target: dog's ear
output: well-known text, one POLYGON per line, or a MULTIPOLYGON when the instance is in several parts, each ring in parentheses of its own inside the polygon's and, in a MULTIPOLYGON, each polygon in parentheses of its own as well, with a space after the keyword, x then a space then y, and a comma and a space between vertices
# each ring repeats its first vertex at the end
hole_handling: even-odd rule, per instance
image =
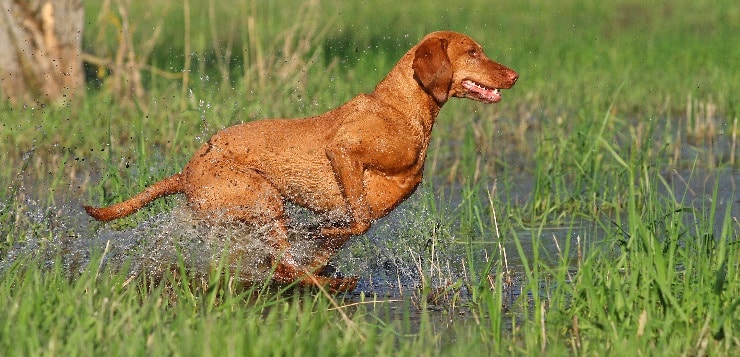
POLYGON ((448 40, 439 38, 429 38, 421 43, 416 49, 412 67, 414 71, 414 76, 428 94, 429 94, 440 104, 447 101, 453 75, 452 66, 447 55, 447 50, 448 40))

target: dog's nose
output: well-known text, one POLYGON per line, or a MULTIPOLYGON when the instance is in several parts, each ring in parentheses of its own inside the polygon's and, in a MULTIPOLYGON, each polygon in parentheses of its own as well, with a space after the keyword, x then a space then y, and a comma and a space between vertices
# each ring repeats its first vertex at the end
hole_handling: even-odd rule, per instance
POLYGON ((512 83, 515 83, 519 77, 518 73, 517 73, 514 71, 511 70, 507 72, 507 76, 508 76, 512 83))

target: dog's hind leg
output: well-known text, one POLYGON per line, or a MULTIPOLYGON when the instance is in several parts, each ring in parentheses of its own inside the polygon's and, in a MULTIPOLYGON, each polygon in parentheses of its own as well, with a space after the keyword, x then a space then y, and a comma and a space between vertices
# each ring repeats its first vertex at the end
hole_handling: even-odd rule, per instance
MULTIPOLYGON (((349 291, 355 288, 357 280, 315 276, 312 271, 301 266, 289 252, 288 232, 286 225, 283 197, 279 190, 255 170, 237 168, 228 164, 214 164, 208 166, 208 173, 196 166, 188 169, 188 179, 190 184, 186 190, 190 207, 197 212, 214 218, 218 221, 239 221, 257 227, 266 227, 264 234, 266 243, 272 248, 273 263, 275 267, 272 279, 280 283, 298 282, 302 286, 319 285, 326 286, 333 291, 349 291), (205 178, 199 185, 198 178, 205 178)), ((240 262, 240 257, 234 256, 229 258, 233 262, 240 262)), ((245 276, 250 275, 244 271, 245 276)), ((238 254, 238 249, 233 251, 238 254)), ((250 268, 245 266, 240 269, 250 268)))
MULTIPOLYGON (((297 265, 294 260, 287 251, 289 247, 287 229, 285 225, 283 198, 279 191, 257 171, 246 168, 237 168, 229 162, 224 163, 211 161, 208 165, 189 165, 186 169, 188 180, 185 193, 188 198, 190 207, 197 213, 216 222, 241 222, 253 227, 264 227, 268 229, 264 234, 265 240, 272 250, 273 261, 278 259, 288 265, 297 265)), ((235 256, 229 256, 232 264, 241 261, 241 257, 235 256)), ((230 249, 231 254, 240 254, 244 250, 238 249, 230 249)), ((275 276, 276 280, 293 280, 280 276, 275 276)), ((243 276, 250 276, 246 272, 243 276)), ((245 266, 239 269, 250 268, 245 266)), ((239 245, 238 241, 234 244, 239 245)))

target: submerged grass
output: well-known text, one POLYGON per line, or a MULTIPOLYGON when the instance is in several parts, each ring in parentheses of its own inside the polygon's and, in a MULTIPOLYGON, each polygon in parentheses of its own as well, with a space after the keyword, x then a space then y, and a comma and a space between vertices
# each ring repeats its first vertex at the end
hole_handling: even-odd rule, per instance
MULTIPOLYGON (((734 1, 616 2, 497 2, 496 8, 481 0, 441 8, 436 2, 293 2, 269 4, 253 1, 212 1, 187 6, 169 2, 131 3, 127 18, 115 10, 120 2, 87 2, 86 50, 100 59, 115 53, 127 37, 136 47, 145 95, 122 100, 111 87, 112 69, 88 63, 94 81, 85 99, 67 106, 1 107, 0 152, 5 153, 0 178, 0 349, 7 354, 299 354, 303 355, 410 354, 660 354, 731 355, 740 352, 740 252, 737 201, 737 85, 740 81, 739 49, 734 44, 740 21, 740 8, 734 1), (521 79, 498 106, 485 106, 469 101, 450 101, 440 114, 431 143, 423 188, 399 212, 347 247, 338 258, 339 267, 369 277, 364 294, 334 297, 318 292, 234 287, 228 269, 217 266, 203 276, 191 275, 182 257, 172 273, 156 280, 146 274, 132 276, 108 266, 104 229, 84 217, 80 203, 113 203, 180 169, 199 145, 224 126, 265 117, 300 117, 324 112, 360 92, 369 92, 401 55, 426 32, 443 28, 466 32, 481 42, 491 57, 519 71, 521 79), (68 254, 79 255, 87 264, 71 268, 68 254), (137 26, 122 26, 135 17, 137 26)), ((178 199, 163 199, 128 220, 105 226, 124 233, 133 227, 158 225, 148 217, 171 209, 178 199)))
MULTIPOLYGON (((661 177, 636 155, 622 158, 605 140, 599 145, 623 166, 629 189, 624 196, 625 204, 615 205, 612 225, 602 233, 603 241, 589 245, 589 253, 579 259, 576 270, 570 262, 571 258, 558 249, 561 260, 555 265, 542 265, 536 242, 532 246, 531 260, 523 261, 526 280, 522 295, 529 294, 528 302, 519 302, 524 314, 531 317, 531 323, 524 324, 520 335, 527 350, 531 351, 538 347, 548 351, 580 351, 601 350, 632 354, 654 351, 668 355, 682 353, 705 355, 711 351, 727 353, 738 350, 739 302, 737 298, 739 274, 737 260, 740 256, 737 218, 732 216, 729 205, 723 213, 685 205, 660 196, 655 187, 660 184, 661 177), (713 230, 715 218, 721 220, 721 229, 713 230)), ((527 255, 515 235, 520 256, 527 255)), ((719 199, 716 185, 712 199, 719 199)))

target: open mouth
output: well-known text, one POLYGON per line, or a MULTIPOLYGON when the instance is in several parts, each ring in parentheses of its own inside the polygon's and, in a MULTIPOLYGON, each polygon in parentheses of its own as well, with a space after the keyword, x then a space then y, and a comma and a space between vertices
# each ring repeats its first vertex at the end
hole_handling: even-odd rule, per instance
POLYGON ((463 87, 469 91, 468 95, 474 99, 489 103, 495 103, 499 102, 502 98, 499 88, 490 88, 478 83, 471 80, 464 80, 462 83, 463 87))

